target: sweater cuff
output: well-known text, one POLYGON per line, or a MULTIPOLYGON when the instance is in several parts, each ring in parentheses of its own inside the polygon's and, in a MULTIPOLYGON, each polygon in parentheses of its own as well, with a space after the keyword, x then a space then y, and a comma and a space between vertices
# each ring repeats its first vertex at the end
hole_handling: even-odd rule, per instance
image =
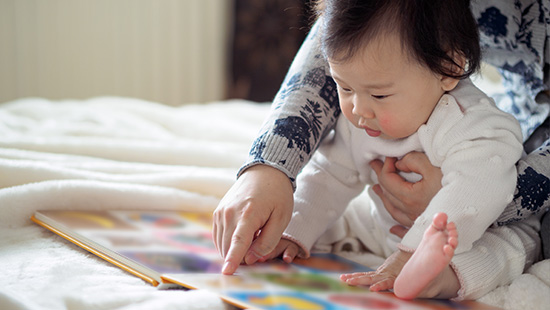
POLYGON ((405 252, 410 253, 414 253, 415 251, 415 249, 404 245, 402 243, 398 243, 400 244, 397 244, 397 248, 402 251, 405 252))
POLYGON ((289 179, 291 183, 294 192, 296 189, 296 182, 295 178, 292 177, 289 171, 282 166, 270 162, 266 162, 263 160, 254 160, 249 162, 248 162, 240 168, 240 169, 237 174, 237 180, 247 169, 257 165, 266 165, 274 168, 284 173, 289 179))
POLYGON ((288 147, 289 141, 284 137, 277 135, 265 133, 260 140, 255 141, 249 157, 248 162, 243 165, 237 174, 237 179, 248 168, 260 164, 267 165, 277 169, 286 174, 291 182, 294 190, 296 187, 296 178, 298 174, 304 166, 310 155, 304 154, 299 149, 288 147), (261 144, 269 147, 262 149, 260 155, 258 149, 261 144))
POLYGON ((450 265, 450 266, 456 275, 459 282, 460 288, 457 293, 457 297, 450 299, 453 301, 461 301, 465 299, 466 291, 465 281, 462 275, 458 270, 458 268, 451 260, 450 265))

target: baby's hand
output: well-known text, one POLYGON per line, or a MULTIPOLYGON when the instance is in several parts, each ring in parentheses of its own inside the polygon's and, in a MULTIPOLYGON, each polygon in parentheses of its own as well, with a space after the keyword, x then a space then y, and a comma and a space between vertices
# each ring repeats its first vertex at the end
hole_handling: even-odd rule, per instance
POLYGON ((397 276, 401 271, 403 267, 412 255, 413 254, 398 250, 388 257, 384 263, 375 271, 354 273, 350 274, 341 274, 340 279, 347 284, 352 285, 365 285, 370 286, 370 291, 379 291, 392 289, 397 276))
POLYGON ((271 259, 278 257, 282 255, 283 261, 287 263, 291 263, 298 254, 301 248, 294 242, 290 240, 286 239, 281 239, 274 250, 270 253, 259 260, 260 262, 264 262, 271 259))

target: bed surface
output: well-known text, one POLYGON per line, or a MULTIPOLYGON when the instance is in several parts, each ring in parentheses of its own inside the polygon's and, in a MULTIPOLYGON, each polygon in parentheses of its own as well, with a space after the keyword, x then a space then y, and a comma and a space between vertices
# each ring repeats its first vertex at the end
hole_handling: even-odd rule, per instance
MULTIPOLYGON (((0 309, 222 309, 226 307, 215 294, 203 291, 159 290, 32 223, 30 217, 36 209, 118 209, 213 210, 234 180, 236 172, 245 159, 249 147, 269 110, 269 106, 238 100, 198 105, 189 105, 176 108, 130 98, 102 97, 85 100, 50 101, 38 98, 27 98, 0 105, 0 269, 4 274, 0 287, 0 309)), ((499 288, 480 299, 484 302, 509 309, 544 309, 550 304, 550 259, 536 264, 510 285, 499 288)), ((368 259, 372 263, 372 257, 357 255, 354 260, 368 259)))

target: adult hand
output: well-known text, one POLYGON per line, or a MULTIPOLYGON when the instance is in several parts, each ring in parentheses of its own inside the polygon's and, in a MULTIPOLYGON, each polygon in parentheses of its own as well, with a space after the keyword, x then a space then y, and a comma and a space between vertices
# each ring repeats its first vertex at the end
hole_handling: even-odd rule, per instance
POLYGON ((246 170, 226 194, 214 212, 213 223, 213 236, 216 247, 225 260, 222 273, 232 275, 243 261, 248 264, 254 263, 274 250, 291 218, 293 207, 293 190, 291 182, 285 174, 275 168, 264 165, 256 165, 246 170))
POLYGON ((441 188, 442 173, 440 169, 432 165, 427 157, 424 153, 412 152, 406 155, 399 161, 395 158, 386 158, 384 162, 377 160, 371 162, 370 165, 378 176, 378 184, 373 187, 374 192, 380 197, 386 208, 393 218, 401 224, 408 227, 412 226, 414 221, 425 209, 431 200, 441 188), (413 183, 407 181, 398 174, 400 171, 405 172, 413 172, 421 175, 422 179, 420 181, 413 183))

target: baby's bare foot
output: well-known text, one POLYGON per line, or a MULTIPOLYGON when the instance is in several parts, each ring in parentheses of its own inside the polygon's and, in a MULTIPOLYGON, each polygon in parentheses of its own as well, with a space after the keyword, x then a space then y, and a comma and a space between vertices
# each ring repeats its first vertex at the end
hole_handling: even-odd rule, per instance
POLYGON ((405 265, 397 277, 394 284, 394 294, 400 298, 409 299, 417 297, 449 264, 453 256, 458 243, 458 233, 454 223, 447 223, 447 215, 444 213, 438 213, 434 217, 430 226, 425 232, 420 244, 410 259, 405 265))

